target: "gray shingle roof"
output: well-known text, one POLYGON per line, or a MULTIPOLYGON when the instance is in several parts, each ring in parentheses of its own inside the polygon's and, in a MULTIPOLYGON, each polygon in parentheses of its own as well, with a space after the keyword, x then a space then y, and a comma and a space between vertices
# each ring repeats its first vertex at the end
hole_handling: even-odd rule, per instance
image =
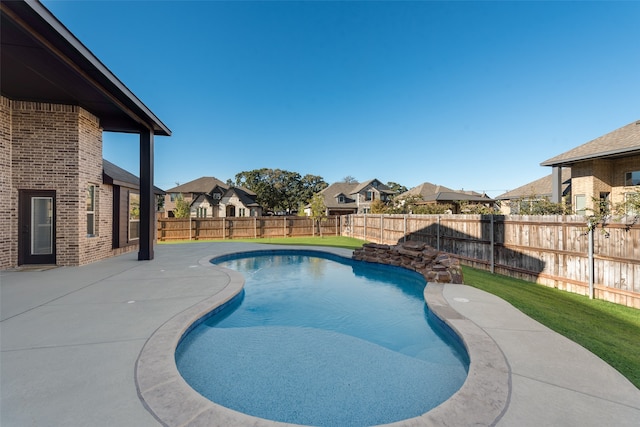
POLYGON ((225 183, 214 177, 202 177, 180 185, 167 190, 165 191, 168 193, 209 193, 217 186, 218 186, 226 190, 229 188, 225 183))
POLYGON ((422 199, 425 201, 453 202, 464 201, 490 202, 494 201, 487 196, 476 194, 472 194, 472 192, 448 191, 442 191, 422 199))
MULTIPOLYGON (((115 185, 137 189, 139 189, 139 178, 135 175, 104 159, 103 160, 103 182, 107 184, 115 185)), ((166 194, 163 190, 155 186, 154 187, 154 194, 166 194)))
POLYGON ((638 120, 566 152, 545 161, 540 164, 543 166, 557 166, 570 165, 576 162, 595 158, 614 157, 637 152, 640 153, 640 120, 638 120))
MULTIPOLYGON (((550 197, 552 194, 552 173, 544 177, 526 184, 513 190, 504 193, 496 197, 496 200, 507 200, 537 196, 545 196, 550 197)), ((562 168, 561 177, 562 181, 563 195, 567 194, 571 181, 571 168, 562 168)))
POLYGON ((421 196, 423 200, 427 199, 425 198, 435 196, 439 192, 451 192, 455 190, 439 185, 437 185, 427 182, 425 182, 401 194, 400 197, 413 196, 421 196))
POLYGON ((354 189, 358 188, 362 184, 356 183, 351 183, 337 182, 320 191, 324 198, 325 206, 328 208, 354 208, 357 206, 354 199, 350 199, 349 195, 354 193, 354 189), (349 201, 345 203, 338 203, 337 197, 341 194, 348 198, 349 201))

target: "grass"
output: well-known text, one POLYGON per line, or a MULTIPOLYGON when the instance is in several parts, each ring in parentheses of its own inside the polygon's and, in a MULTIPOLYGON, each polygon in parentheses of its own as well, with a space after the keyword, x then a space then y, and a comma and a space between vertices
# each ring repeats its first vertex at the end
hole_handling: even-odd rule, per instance
POLYGON ((499 275, 493 275, 488 272, 467 267, 463 267, 464 283, 493 294, 507 301, 527 315, 586 348, 615 368, 633 383, 636 387, 640 388, 640 310, 594 299, 521 280, 499 275))
POLYGON ((341 248, 354 249, 361 247, 367 241, 341 236, 318 236, 312 237, 308 236, 306 237, 258 238, 256 239, 228 239, 224 240, 220 239, 212 240, 185 240, 166 242, 160 242, 160 244, 177 244, 207 242, 247 242, 268 244, 283 245, 323 246, 337 247, 341 248))

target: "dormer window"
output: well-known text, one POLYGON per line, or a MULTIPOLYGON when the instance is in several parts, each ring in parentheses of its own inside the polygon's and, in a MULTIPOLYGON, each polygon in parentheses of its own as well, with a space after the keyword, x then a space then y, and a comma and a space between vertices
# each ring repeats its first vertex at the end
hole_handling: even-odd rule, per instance
POLYGON ((218 200, 222 199, 221 198, 221 194, 219 193, 213 193, 213 199, 218 200))
POLYGON ((339 195, 338 198, 338 203, 345 203, 345 196, 343 195, 339 195))

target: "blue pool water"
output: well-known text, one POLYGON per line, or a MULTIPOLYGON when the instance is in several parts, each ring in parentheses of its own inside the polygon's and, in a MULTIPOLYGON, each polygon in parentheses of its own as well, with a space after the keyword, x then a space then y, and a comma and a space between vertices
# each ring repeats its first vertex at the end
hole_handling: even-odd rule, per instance
POLYGON ((176 352, 176 363, 181 374, 194 389, 212 401, 240 412, 276 421, 319 426, 363 426, 388 423, 417 416, 428 411, 446 400, 461 387, 467 376, 468 360, 463 347, 450 331, 429 313, 423 298, 424 280, 422 276, 404 269, 309 253, 279 251, 268 255, 242 254, 214 260, 216 264, 242 272, 246 280, 244 291, 228 305, 203 321, 184 336, 176 352))

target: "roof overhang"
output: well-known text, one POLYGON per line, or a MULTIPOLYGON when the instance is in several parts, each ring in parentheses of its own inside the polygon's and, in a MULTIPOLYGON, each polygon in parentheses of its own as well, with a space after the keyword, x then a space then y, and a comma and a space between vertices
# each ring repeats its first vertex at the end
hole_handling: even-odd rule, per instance
POLYGON ((576 163, 590 160, 611 159, 626 157, 630 155, 640 155, 640 147, 629 148, 607 151, 596 154, 593 154, 557 160, 551 159, 539 164, 542 166, 570 166, 576 163))
POLYGON ((9 99, 80 106, 99 118, 101 127, 106 131, 136 133, 142 130, 151 130, 155 135, 170 136, 171 130, 163 123, 42 4, 35 0, 1 2, 0 43, 0 61, 1 67, 0 86, 1 94, 9 99))

